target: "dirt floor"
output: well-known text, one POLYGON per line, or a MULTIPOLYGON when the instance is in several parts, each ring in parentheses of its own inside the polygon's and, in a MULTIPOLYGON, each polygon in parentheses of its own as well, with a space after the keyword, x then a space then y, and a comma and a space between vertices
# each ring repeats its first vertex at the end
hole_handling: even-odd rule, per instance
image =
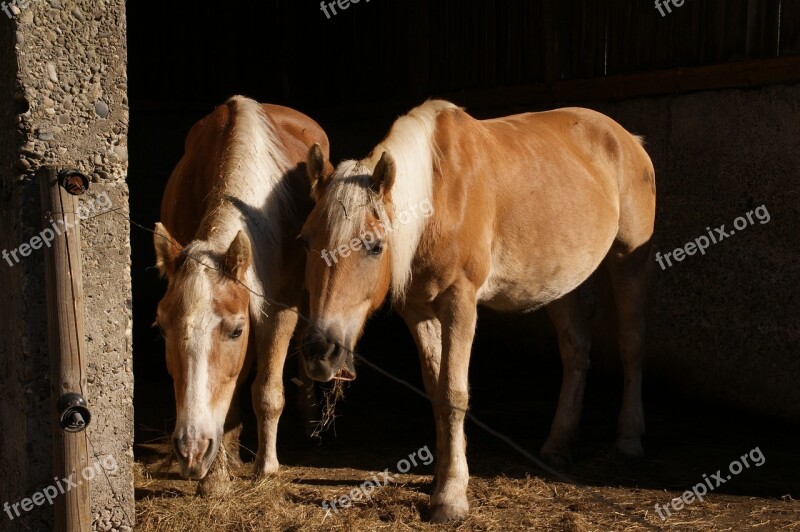
MULTIPOLYGON (((426 445, 433 451, 432 416, 425 413, 424 404, 409 404, 405 412, 383 412, 358 400, 340 407, 336 429, 325 434, 321 443, 308 446, 290 423, 282 423, 279 454, 284 466, 278 477, 257 483, 252 480, 248 463, 243 466, 224 499, 195 498, 196 482, 181 479, 162 444, 139 444, 136 482, 138 530, 565 530, 570 531, 645 530, 800 530, 800 456, 795 435, 780 421, 765 421, 701 406, 688 414, 668 404, 649 401, 646 461, 634 465, 618 463, 611 454, 616 408, 603 390, 590 390, 579 442, 567 473, 578 485, 556 480, 502 442, 468 422, 471 516, 458 527, 433 526, 425 523, 432 469, 423 465, 398 475, 396 463, 426 445), (721 469, 725 478, 730 463, 757 447, 764 459, 760 468, 752 464, 705 497, 704 502, 694 502, 662 521, 654 511, 655 504, 663 505, 721 469), (337 513, 325 511, 320 504, 343 496, 388 467, 395 481, 337 513)), ((535 454, 550 423, 541 423, 550 415, 552 404, 511 405, 480 393, 473 413, 535 454)))

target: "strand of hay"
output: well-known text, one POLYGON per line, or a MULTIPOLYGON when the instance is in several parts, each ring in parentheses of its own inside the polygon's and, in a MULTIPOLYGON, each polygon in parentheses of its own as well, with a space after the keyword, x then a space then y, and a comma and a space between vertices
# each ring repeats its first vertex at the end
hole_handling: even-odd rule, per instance
POLYGON ((344 398, 344 385, 342 380, 335 380, 333 385, 329 388, 323 390, 323 403, 321 411, 321 417, 311 435, 312 438, 321 438, 322 433, 333 427, 335 436, 335 408, 338 401, 344 398))

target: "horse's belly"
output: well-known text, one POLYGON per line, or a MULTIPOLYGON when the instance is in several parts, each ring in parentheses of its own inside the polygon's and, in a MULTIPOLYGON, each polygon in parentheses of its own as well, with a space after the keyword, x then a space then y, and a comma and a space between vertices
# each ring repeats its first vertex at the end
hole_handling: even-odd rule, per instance
POLYGON ((491 276, 479 291, 478 296, 479 304, 499 311, 514 312, 526 312, 535 310, 561 297, 576 287, 579 282, 573 286, 573 283, 557 282, 544 283, 522 282, 516 279, 504 278, 497 276, 491 276))
POLYGON ((603 260, 610 246, 610 241, 590 249, 575 250, 559 256, 531 256, 507 258, 494 257, 488 277, 477 293, 479 304, 501 311, 524 312, 535 310, 557 299, 574 290, 592 274, 603 260))

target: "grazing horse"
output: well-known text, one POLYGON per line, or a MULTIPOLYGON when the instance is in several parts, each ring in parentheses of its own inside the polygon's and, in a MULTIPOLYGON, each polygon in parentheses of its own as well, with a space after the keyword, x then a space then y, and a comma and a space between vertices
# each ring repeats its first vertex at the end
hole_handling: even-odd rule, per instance
MULTIPOLYGON (((328 138, 319 125, 307 116, 286 107, 263 104, 237 95, 193 126, 185 142, 185 153, 169 179, 162 202, 161 223, 156 224, 154 243, 158 269, 168 280, 168 289, 158 306, 156 322, 165 337, 167 366, 174 381, 177 415, 172 444, 184 477, 203 480, 198 487, 200 493, 216 492, 227 483, 226 451, 238 456, 239 409, 237 389, 255 362, 258 372, 251 392, 258 425, 259 444, 255 467, 258 476, 277 471, 276 438, 278 421, 284 405, 283 369, 289 343, 297 323, 297 310, 302 298, 305 252, 296 237, 311 207, 305 161, 310 146, 321 147, 322 160, 327 160, 328 138), (265 297, 282 302, 287 307, 271 306, 265 297)), ((323 162, 327 173, 334 169, 329 163, 323 162)))
POLYGON ((641 456, 644 422, 641 398, 645 298, 655 206, 654 168, 640 141, 607 116, 586 109, 572 108, 479 121, 449 102, 428 101, 396 121, 387 136, 364 160, 342 162, 331 176, 326 176, 324 151, 315 146, 308 152, 314 206, 301 234, 310 253, 306 265, 306 284, 310 298, 311 321, 303 338, 303 358, 308 375, 319 381, 355 376, 352 352, 369 314, 391 293, 395 307, 409 327, 418 348, 427 392, 432 399, 437 431, 437 462, 431 504, 431 520, 438 522, 460 520, 468 515, 468 472, 463 425, 468 402, 468 368, 479 304, 501 311, 526 312, 545 305, 558 333, 563 379, 556 415, 541 454, 556 465, 564 463, 578 426, 589 359, 589 337, 579 312, 575 289, 604 262, 611 276, 619 317, 620 348, 624 372, 624 392, 615 449, 626 455, 641 456))

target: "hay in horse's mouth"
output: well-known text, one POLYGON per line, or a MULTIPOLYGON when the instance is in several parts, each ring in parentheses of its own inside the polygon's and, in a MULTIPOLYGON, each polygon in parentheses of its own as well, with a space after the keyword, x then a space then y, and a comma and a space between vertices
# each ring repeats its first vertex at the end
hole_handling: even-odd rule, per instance
POLYGON ((323 404, 321 410, 321 418, 311 435, 312 438, 320 438, 322 433, 329 428, 334 425, 335 419, 335 408, 337 401, 344 397, 344 380, 334 379, 331 387, 323 390, 323 404))
POLYGON ((331 386, 323 388, 323 403, 321 409, 321 418, 311 436, 319 438, 322 432, 335 425, 335 409, 337 401, 344 397, 344 383, 354 381, 356 377, 356 373, 353 363, 353 359, 345 357, 341 366, 336 372, 330 381, 331 386))
POLYGON ((356 376, 353 372, 349 370, 345 364, 340 368, 334 376, 333 380, 340 382, 350 382, 355 380, 356 376))

